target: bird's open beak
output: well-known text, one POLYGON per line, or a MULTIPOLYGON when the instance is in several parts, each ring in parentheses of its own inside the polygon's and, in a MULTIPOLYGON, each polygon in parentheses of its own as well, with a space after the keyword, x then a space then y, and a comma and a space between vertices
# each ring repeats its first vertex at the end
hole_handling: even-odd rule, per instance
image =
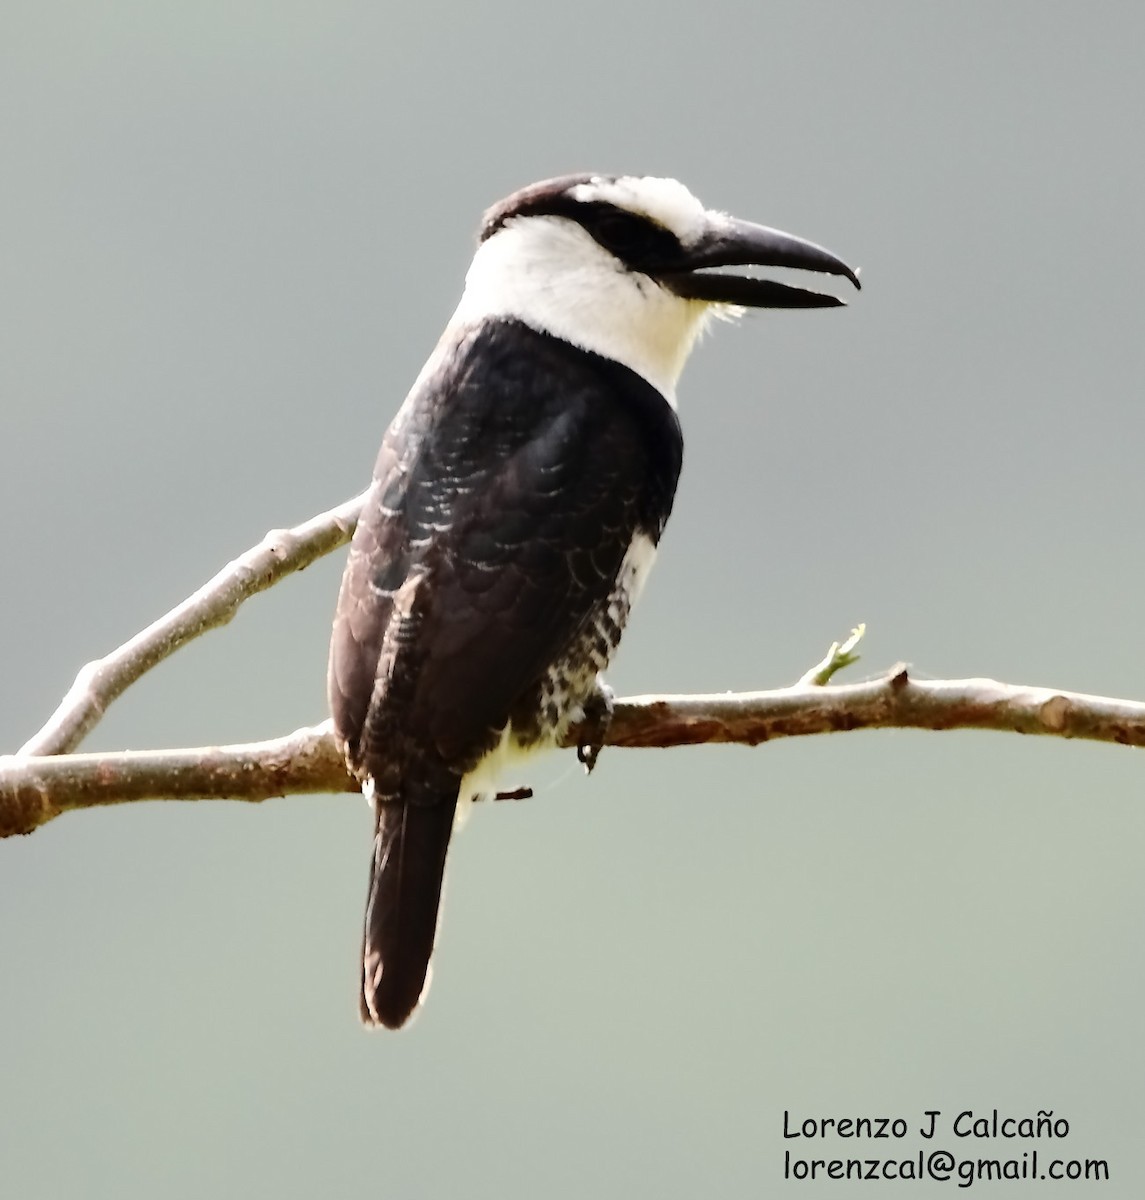
POLYGON ((840 306, 846 302, 834 296, 752 276, 721 273, 708 269, 747 265, 792 268, 844 276, 857 288, 861 287, 857 271, 822 247, 778 230, 728 217, 720 217, 706 234, 685 253, 682 269, 657 272, 655 276, 661 284, 683 298, 757 308, 806 308, 840 306))

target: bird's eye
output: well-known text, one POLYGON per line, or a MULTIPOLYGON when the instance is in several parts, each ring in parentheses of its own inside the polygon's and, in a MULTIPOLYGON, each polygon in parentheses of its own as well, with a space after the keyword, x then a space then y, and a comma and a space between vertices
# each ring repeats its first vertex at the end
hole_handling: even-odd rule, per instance
POLYGON ((636 264, 659 248, 664 236, 671 237, 650 222, 633 215, 610 209, 601 213, 592 221, 590 229, 595 239, 609 251, 626 262, 636 264))
POLYGON ((631 245, 639 242, 647 224, 636 217, 614 212, 602 216, 596 223, 596 231, 601 238, 610 244, 620 246, 631 245))

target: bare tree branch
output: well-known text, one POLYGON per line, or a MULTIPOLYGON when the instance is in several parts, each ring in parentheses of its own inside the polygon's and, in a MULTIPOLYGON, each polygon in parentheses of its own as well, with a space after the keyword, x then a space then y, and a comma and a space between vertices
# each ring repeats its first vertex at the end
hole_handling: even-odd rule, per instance
MULTIPOLYGON (((567 746, 587 737, 610 746, 659 748, 710 743, 759 744, 776 738, 871 728, 982 729, 1088 739, 1145 747, 1145 703, 1039 688, 1008 685, 991 680, 915 681, 901 665, 882 677, 867 682, 822 686, 802 681, 791 688, 749 693, 683 696, 639 696, 617 701, 607 730, 570 730, 567 746)), ((0 757, 0 836, 27 833, 65 811, 143 799, 230 799, 256 801, 287 794, 353 792, 359 787, 346 771, 327 723, 270 741, 225 747, 47 757, 0 757)), ((835 650, 849 655, 853 642, 835 650)), ((832 654, 816 671, 831 665, 832 654)))
POLYGON ((242 745, 182 749, 76 754, 45 757, 15 756, 0 757, 0 836, 27 832, 66 811, 150 799, 239 799, 253 802, 293 794, 358 791, 360 786, 348 773, 327 722, 319 727, 301 729, 282 738, 242 745))
POLYGON ((186 643, 210 629, 229 623, 245 600, 349 541, 364 501, 364 493, 293 528, 270 531, 260 543, 232 561, 193 594, 111 653, 84 666, 51 718, 19 751, 20 755, 39 756, 61 754, 74 750, 103 716, 108 706, 131 684, 186 643))
MULTIPOLYGON (((244 600, 350 540, 365 493, 290 530, 273 531, 170 612, 105 657, 87 664, 48 723, 14 756, 0 758, 0 836, 27 833, 66 811, 143 799, 232 799, 255 801, 288 794, 357 791, 334 742, 329 723, 266 742, 221 747, 95 754, 69 754, 128 686, 188 641, 231 620, 244 600)), ((792 687, 755 693, 684 696, 639 696, 616 702, 612 718, 602 729, 594 720, 571 730, 566 745, 660 747, 714 743, 758 744, 775 738, 881 727, 944 729, 978 728, 1145 745, 1145 703, 1003 684, 991 680, 915 681, 901 665, 881 678, 858 684, 828 684, 834 673, 857 660, 855 649, 864 629, 860 626, 792 687)), ((523 787, 501 798, 523 798, 530 793, 523 787)))

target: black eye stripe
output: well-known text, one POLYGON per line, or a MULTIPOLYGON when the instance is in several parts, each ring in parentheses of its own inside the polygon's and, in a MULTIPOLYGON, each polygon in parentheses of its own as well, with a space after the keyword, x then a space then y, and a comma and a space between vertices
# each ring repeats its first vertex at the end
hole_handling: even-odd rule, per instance
POLYGON ((654 261, 661 261, 679 251, 679 244, 675 236, 666 229, 652 221, 606 204, 595 205, 579 205, 582 210, 595 209, 579 215, 580 222, 599 244, 627 263, 637 266, 654 261))
POLYGON ((671 269, 678 264, 682 248, 675 235, 652 220, 603 201, 579 202, 564 194, 558 194, 496 215, 495 221, 488 223, 482 232, 482 241, 514 218, 547 215, 565 217, 578 223, 603 247, 627 265, 638 270, 671 269))

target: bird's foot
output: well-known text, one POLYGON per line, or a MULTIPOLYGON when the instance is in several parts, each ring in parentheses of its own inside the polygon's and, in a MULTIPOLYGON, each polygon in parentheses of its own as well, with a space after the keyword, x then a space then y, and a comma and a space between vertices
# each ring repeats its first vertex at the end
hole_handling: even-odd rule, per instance
POLYGON ((598 679, 595 689, 583 705, 584 713, 577 749, 578 760, 585 765, 586 773, 592 772, 605 742, 614 711, 614 693, 609 686, 598 679))

